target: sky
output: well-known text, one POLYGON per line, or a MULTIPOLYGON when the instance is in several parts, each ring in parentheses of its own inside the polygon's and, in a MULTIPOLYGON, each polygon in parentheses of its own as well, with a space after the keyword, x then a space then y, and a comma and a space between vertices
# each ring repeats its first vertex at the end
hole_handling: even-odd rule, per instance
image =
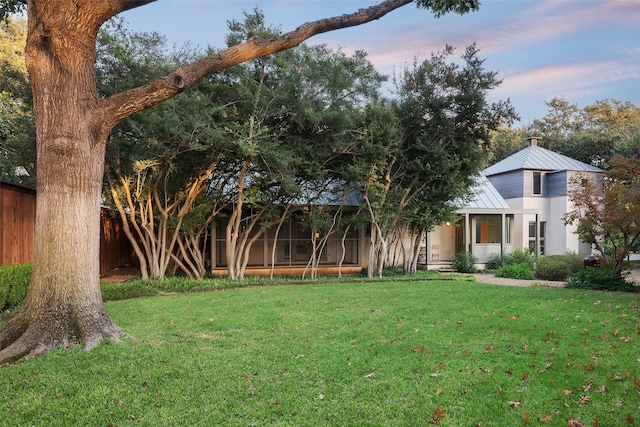
MULTIPOLYGON (((556 97, 583 108, 600 100, 611 99, 640 105, 640 0, 481 0, 480 10, 465 15, 449 14, 436 19, 430 11, 409 4, 394 11, 377 21, 312 37, 305 43, 312 44, 321 43, 348 53, 363 49, 379 72, 390 75, 417 60, 421 62, 448 45, 456 47, 456 56, 461 56, 467 46, 475 42, 486 69, 497 72, 503 84, 489 94, 492 101, 509 100, 521 117, 520 124, 525 125, 548 114, 547 102, 556 97)), ((125 12, 122 16, 132 31, 154 31, 166 36, 168 41, 179 46, 187 42, 195 46, 223 48, 229 19, 242 20, 244 12, 251 12, 256 6, 263 11, 267 22, 285 32, 293 30, 303 23, 352 12, 379 3, 375 1, 353 0, 265 0, 261 1, 185 0, 158 0, 154 3, 125 12)))

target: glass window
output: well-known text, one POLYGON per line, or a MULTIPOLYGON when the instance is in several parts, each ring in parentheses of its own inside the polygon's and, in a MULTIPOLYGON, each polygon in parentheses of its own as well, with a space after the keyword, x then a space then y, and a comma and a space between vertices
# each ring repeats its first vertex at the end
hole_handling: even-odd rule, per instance
POLYGON ((496 215, 480 215, 476 217, 476 243, 480 244, 493 243, 501 243, 501 217, 496 215))
POLYGON ((504 242, 508 244, 512 243, 511 242, 511 232, 510 234, 511 226, 511 217, 507 216, 505 218, 504 231, 504 235, 505 237, 504 242))
POLYGON ((533 172, 533 194, 536 195, 540 195, 541 193, 541 173, 539 172, 533 172))
MULTIPOLYGON (((536 235, 536 222, 529 222, 529 249, 531 253, 535 253, 536 235)), ((544 255, 545 237, 546 222, 540 222, 540 251, 539 255, 544 255)))

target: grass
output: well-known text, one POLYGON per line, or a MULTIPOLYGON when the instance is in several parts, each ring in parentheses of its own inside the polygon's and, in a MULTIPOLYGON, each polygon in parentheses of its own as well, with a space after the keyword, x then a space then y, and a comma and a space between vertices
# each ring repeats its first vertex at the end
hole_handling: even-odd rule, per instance
POLYGON ((203 426, 295 425, 314 426, 384 425, 499 426, 536 425, 564 426, 577 418, 586 425, 640 425, 639 294, 483 285, 468 281, 438 281, 404 282, 378 281, 314 285, 261 287, 137 298, 106 303, 113 320, 138 339, 104 344, 89 352, 56 350, 49 355, 0 369, 0 425, 203 426))

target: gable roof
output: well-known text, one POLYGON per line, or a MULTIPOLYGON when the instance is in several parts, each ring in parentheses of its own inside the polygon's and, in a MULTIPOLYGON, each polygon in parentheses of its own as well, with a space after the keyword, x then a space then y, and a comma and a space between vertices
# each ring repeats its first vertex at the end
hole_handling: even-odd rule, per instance
POLYGON ((485 175, 480 175, 476 177, 476 182, 470 190, 471 195, 468 200, 461 203, 463 209, 469 209, 473 210, 480 209, 510 209, 509 205, 485 175))
POLYGON ((487 168, 483 171, 483 175, 490 176, 512 171, 525 169, 529 170, 552 171, 566 170, 569 171, 594 172, 602 172, 602 169, 587 164, 536 145, 530 143, 530 145, 514 154, 487 168))

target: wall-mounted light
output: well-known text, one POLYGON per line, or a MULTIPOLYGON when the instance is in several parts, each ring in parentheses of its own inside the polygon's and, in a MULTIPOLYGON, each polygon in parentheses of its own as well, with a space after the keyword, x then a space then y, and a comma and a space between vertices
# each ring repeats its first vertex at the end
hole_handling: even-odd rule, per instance
POLYGON ((448 221, 445 223, 447 227, 450 227, 451 225, 452 224, 448 221))

